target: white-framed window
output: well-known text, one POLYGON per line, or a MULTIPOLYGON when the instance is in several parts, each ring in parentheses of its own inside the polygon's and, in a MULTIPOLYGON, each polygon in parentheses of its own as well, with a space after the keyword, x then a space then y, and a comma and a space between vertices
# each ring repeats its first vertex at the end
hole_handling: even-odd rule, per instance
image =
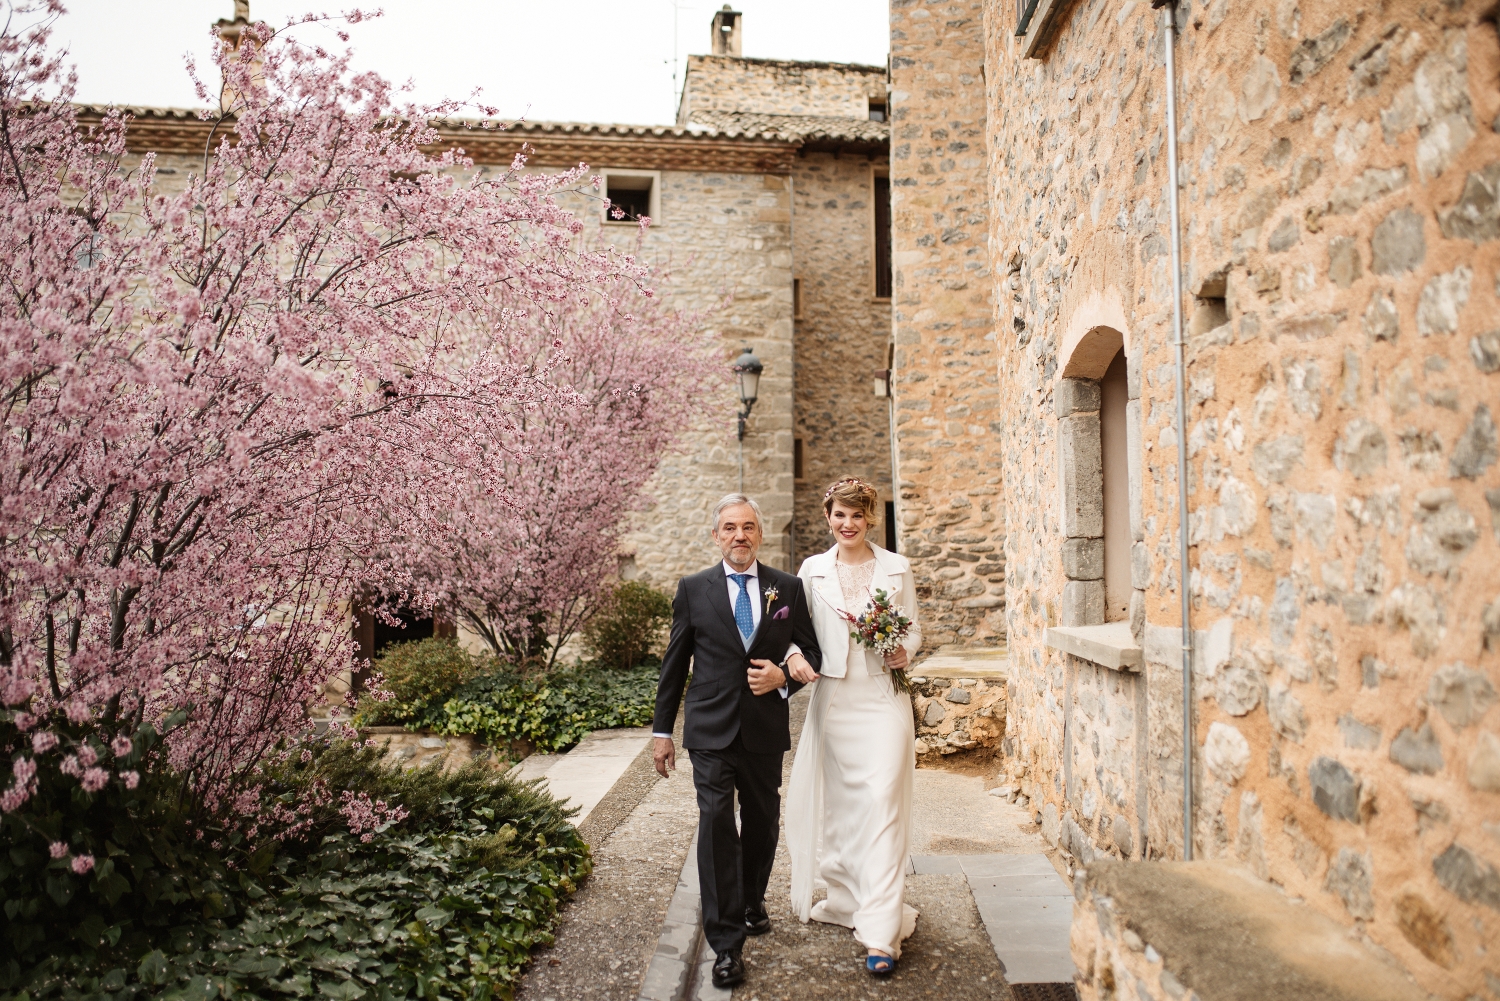
POLYGON ((609 204, 602 209, 605 224, 638 226, 640 216, 649 216, 654 228, 662 223, 660 197, 661 171, 607 169, 600 172, 604 180, 603 193, 609 204), (616 210, 623 213, 622 218, 616 218, 616 210))

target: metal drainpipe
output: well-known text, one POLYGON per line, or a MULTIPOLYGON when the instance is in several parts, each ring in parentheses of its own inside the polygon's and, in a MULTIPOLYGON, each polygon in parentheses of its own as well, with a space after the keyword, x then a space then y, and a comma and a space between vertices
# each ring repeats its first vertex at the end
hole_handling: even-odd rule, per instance
POLYGON ((1186 376, 1179 198, 1178 136, 1176 115, 1175 42, 1175 3, 1171 0, 1155 0, 1152 6, 1161 6, 1164 15, 1167 137, 1169 178, 1168 197, 1170 210, 1174 348, 1175 356, 1175 405, 1177 456, 1179 557, 1181 608, 1181 638, 1183 709, 1183 858, 1190 861, 1193 856, 1193 758, 1195 742, 1192 705, 1192 646, 1189 556, 1188 473, 1185 384, 1186 376))

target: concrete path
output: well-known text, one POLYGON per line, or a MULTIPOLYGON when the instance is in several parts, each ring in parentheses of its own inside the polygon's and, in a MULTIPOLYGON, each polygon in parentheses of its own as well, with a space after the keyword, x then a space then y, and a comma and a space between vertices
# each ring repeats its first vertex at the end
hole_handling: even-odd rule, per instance
POLYGON ((582 826, 594 809, 626 771, 633 761, 649 743, 651 731, 648 727, 593 731, 566 754, 533 754, 515 765, 511 772, 524 780, 544 778, 546 787, 553 796, 579 809, 579 814, 572 819, 575 826, 582 826))
MULTIPOLYGON (((689 756, 679 753, 679 772, 663 783, 651 772, 648 730, 603 732, 591 736, 566 756, 534 756, 517 767, 521 777, 544 777, 553 791, 589 812, 578 820, 595 852, 595 872, 565 908, 554 948, 537 951, 518 988, 518 1001, 786 1001, 803 998, 958 1001, 1021 998, 1007 985, 1067 982, 1073 974, 1068 949, 1069 889, 1045 853, 1039 830, 1028 813, 987 793, 985 779, 925 768, 917 771, 912 865, 906 878, 907 899, 922 915, 894 976, 878 981, 863 971, 864 950, 845 928, 796 921, 789 911, 789 858, 781 844, 766 900, 774 931, 745 945, 749 980, 733 992, 712 988, 709 972, 714 957, 701 938, 696 866, 691 851, 697 820, 689 756)), ((803 694, 792 703, 793 740, 799 736, 809 696, 803 694)))
POLYGON ((536 950, 518 985, 516 1001, 635 1001, 659 948, 664 922, 675 913, 675 895, 696 829, 697 811, 689 759, 679 753, 677 772, 668 781, 659 779, 652 768, 648 744, 640 748, 608 795, 596 800, 588 818, 578 826, 594 852, 594 872, 564 907, 553 947, 536 950))

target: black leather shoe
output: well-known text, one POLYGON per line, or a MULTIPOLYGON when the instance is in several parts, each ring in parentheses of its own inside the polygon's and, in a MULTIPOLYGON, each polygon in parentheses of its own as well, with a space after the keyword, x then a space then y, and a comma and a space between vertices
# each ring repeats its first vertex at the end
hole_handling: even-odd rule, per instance
POLYGON ((712 981, 714 986, 718 988, 728 988, 743 982, 745 978, 745 968, 738 950, 719 953, 712 969, 712 981))
POLYGON ((750 936, 757 936, 769 933, 771 929, 771 923, 763 906, 759 907, 747 907, 745 913, 745 926, 746 934, 750 936))

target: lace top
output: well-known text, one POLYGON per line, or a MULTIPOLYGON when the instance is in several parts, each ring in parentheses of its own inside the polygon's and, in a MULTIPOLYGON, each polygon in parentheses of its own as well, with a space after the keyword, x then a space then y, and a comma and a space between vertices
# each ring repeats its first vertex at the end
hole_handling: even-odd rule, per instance
POLYGON ((859 564, 847 564, 836 560, 837 573, 846 609, 857 615, 867 607, 871 599, 869 587, 873 579, 876 566, 875 559, 859 564))

